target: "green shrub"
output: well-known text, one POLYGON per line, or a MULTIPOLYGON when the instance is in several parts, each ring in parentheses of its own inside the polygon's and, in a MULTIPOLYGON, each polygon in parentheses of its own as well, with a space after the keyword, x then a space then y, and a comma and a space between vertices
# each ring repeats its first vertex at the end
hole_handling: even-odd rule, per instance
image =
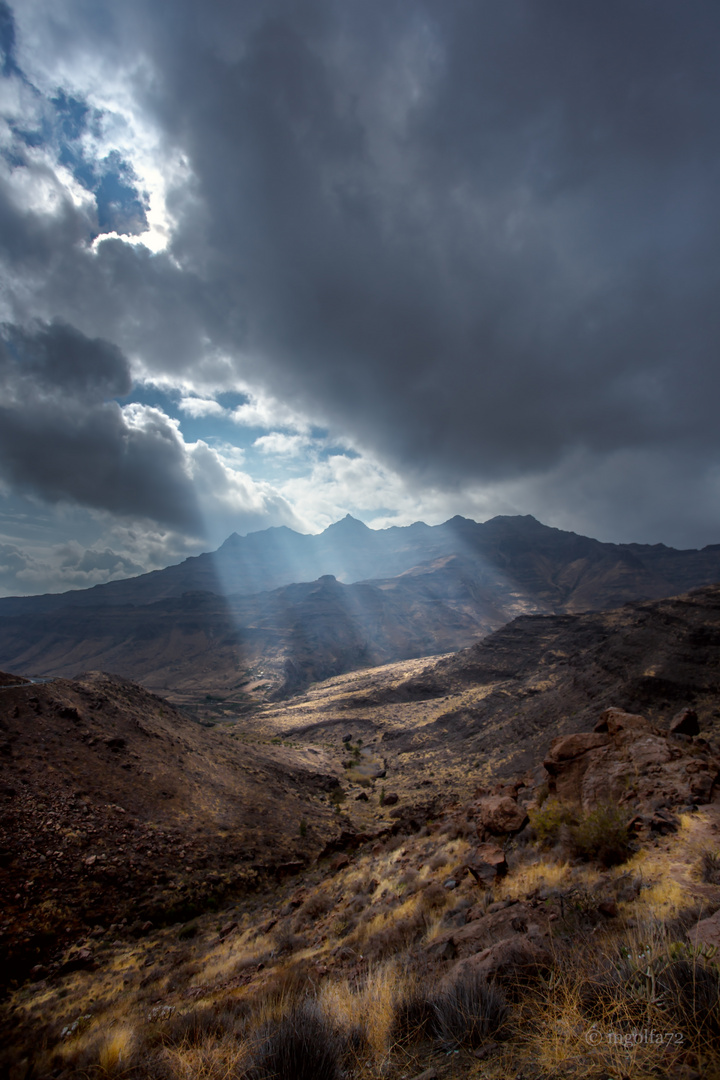
POLYGON ((622 809, 612 804, 600 804, 590 811, 582 811, 565 804, 553 797, 548 797, 539 807, 530 811, 529 818, 538 843, 544 847, 551 847, 560 840, 565 840, 571 854, 582 859, 596 861, 610 867, 624 861, 631 855, 632 847, 628 831, 628 817, 622 809))
POLYGON ((628 819, 626 813, 620 808, 611 804, 600 804, 592 810, 584 813, 570 828, 570 835, 575 854, 581 858, 600 862, 605 866, 617 865, 628 858, 632 850, 628 829, 628 819))
POLYGON ((540 806, 529 811, 529 821, 539 844, 544 847, 549 847, 557 842, 562 827, 573 825, 577 820, 577 816, 572 808, 553 797, 547 797, 540 806))

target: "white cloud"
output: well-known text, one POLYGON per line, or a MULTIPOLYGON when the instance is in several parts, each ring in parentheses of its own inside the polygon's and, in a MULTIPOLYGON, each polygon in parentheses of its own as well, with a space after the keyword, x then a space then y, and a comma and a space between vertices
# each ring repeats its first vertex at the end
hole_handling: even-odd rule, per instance
POLYGON ((263 454, 284 457, 294 457, 311 446, 311 441, 303 435, 290 435, 280 432, 273 432, 269 434, 258 438, 253 442, 253 447, 263 454))
POLYGON ((180 401, 178 407, 182 412, 194 418, 225 415, 226 411, 220 403, 212 399, 185 396, 180 401))
POLYGON ((311 425, 310 420, 285 403, 259 390, 244 388, 249 400, 232 411, 230 417, 237 425, 269 429, 278 428, 285 428, 302 434, 310 431, 311 425))

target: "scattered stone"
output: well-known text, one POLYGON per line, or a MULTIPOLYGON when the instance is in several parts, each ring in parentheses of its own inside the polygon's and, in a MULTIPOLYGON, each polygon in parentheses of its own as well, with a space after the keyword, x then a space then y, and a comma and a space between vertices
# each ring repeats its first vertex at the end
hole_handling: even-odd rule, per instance
POLYGON ((481 1061, 489 1056, 500 1048, 500 1044, 496 1042, 492 1041, 474 1051, 474 1056, 481 1061))
POLYGON ((175 1011, 175 1006, 171 1005, 156 1005, 151 1009, 147 1015, 147 1021, 151 1023, 161 1022, 169 1019, 175 1011))
POLYGON ((105 741, 106 746, 113 751, 119 751, 125 749, 127 745, 126 739, 119 736, 107 738, 105 741))
POLYGON ((457 880, 453 878, 449 878, 443 883, 443 887, 449 890, 454 890, 458 884, 457 880))
POLYGON ((360 791, 355 797, 355 801, 360 801, 365 802, 369 801, 369 797, 365 791, 360 791))
POLYGON ((397 804, 399 800, 399 797, 397 793, 392 792, 385 795, 383 802, 383 806, 391 806, 397 804))
POLYGON ((60 966, 58 970, 58 975, 65 975, 78 970, 93 970, 96 966, 91 950, 84 948, 71 954, 60 966))
POLYGON ((434 942, 427 947, 427 955, 438 960, 455 960, 457 957, 457 950, 451 937, 447 936, 446 935, 434 942))

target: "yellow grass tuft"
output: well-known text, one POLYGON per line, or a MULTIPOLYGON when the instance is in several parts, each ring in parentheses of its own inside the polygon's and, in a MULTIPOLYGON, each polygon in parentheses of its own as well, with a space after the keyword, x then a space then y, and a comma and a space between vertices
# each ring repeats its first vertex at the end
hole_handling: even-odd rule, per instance
POLYGON ((124 1025, 113 1029, 104 1037, 100 1044, 97 1055, 98 1068, 102 1076, 112 1077, 120 1075, 130 1067, 134 1055, 136 1039, 134 1030, 130 1026, 124 1025))

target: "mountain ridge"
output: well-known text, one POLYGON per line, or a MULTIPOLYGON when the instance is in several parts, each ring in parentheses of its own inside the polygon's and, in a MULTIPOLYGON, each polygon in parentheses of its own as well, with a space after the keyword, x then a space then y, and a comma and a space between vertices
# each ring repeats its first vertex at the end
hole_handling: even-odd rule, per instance
POLYGON ((155 691, 174 694, 238 693, 242 708, 258 703, 256 687, 262 686, 262 699, 293 693, 314 682, 355 669, 465 648, 519 615, 573 614, 676 595, 720 580, 720 548, 679 551, 660 545, 614 545, 544 525, 531 516, 498 516, 482 524, 457 516, 436 527, 421 522, 375 531, 348 515, 318 535, 299 534, 284 527, 228 538, 216 552, 192 557, 175 566, 128 580, 64 594, 0 599, 0 666, 34 676, 72 676, 82 669, 101 668, 141 682, 155 691))
MULTIPOLYGON (((97 606, 108 604, 146 603, 196 590, 226 594, 263 592, 299 581, 311 581, 329 572, 347 583, 395 576, 441 554, 454 554, 458 543, 476 550, 504 542, 531 539, 535 548, 558 541, 566 551, 574 547, 578 553, 622 552, 649 559, 654 563, 703 556, 703 562, 711 561, 720 580, 720 543, 697 549, 675 549, 662 544, 615 544, 543 524, 531 515, 499 515, 480 523, 458 515, 434 527, 420 521, 375 531, 349 514, 317 534, 303 534, 282 525, 241 535, 233 532, 216 550, 189 557, 179 563, 132 577, 65 592, 0 597, 0 616, 70 606, 97 606), (329 541, 337 536, 360 538, 373 552, 343 571, 337 554, 331 553, 329 541), (416 541, 414 546, 405 544, 390 553, 379 550, 393 539, 416 541), (239 569, 231 564, 241 554, 247 563, 239 569), (423 551, 416 548, 421 534, 428 542, 423 551), (273 568, 264 565, 273 556, 281 563, 273 568), (373 554, 378 565, 369 565, 373 554)), ((706 572, 696 582, 669 582, 670 592, 675 584, 693 587, 708 583, 706 572)))

